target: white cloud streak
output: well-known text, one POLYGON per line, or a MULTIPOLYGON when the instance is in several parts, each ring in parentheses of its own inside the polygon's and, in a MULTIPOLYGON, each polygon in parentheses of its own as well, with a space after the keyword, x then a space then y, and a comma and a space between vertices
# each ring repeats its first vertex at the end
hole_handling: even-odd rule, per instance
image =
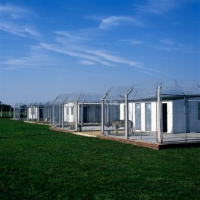
POLYGON ((82 59, 91 60, 91 61, 99 63, 103 65, 110 66, 116 66, 111 63, 103 60, 95 56, 87 54, 76 52, 72 50, 65 48, 55 45, 42 43, 39 45, 45 49, 56 52, 64 54, 82 59))
POLYGON ((25 13, 29 13, 31 12, 27 10, 20 7, 9 4, 5 5, 0 5, 0 10, 1 14, 7 13, 6 14, 8 13, 9 14, 19 14, 17 15, 25 13))
POLYGON ((83 65, 94 65, 96 63, 86 60, 80 60, 79 63, 83 65))
POLYGON ((22 37, 37 37, 40 35, 30 24, 32 23, 24 24, 24 21, 20 20, 21 18, 26 19, 31 15, 32 15, 32 12, 28 10, 24 9, 20 7, 8 4, 9 5, 0 5, 1 18, 0 19, 0 30, 11 33, 11 34, 22 37))
POLYGON ((115 26, 129 25, 134 26, 139 26, 143 27, 145 26, 144 23, 140 22, 140 21, 127 16, 111 16, 106 18, 105 18, 101 20, 101 22, 99 26, 100 29, 108 29, 115 26))
POLYGON ((17 36, 26 37, 34 37, 32 36, 36 37, 40 35, 38 32, 30 28, 25 28, 27 27, 17 25, 11 22, 1 22, 0 20, 0 30, 11 33, 12 34, 17 36))
POLYGON ((102 51, 98 50, 89 50, 91 51, 87 51, 87 52, 103 58, 111 62, 115 63, 126 64, 134 67, 141 68, 142 68, 141 63, 132 61, 129 61, 119 57, 111 55, 102 51))
POLYGON ((200 0, 148 0, 143 4, 145 5, 135 5, 135 7, 137 7, 140 12, 154 14, 161 15, 167 13, 180 7, 183 5, 184 5, 198 1, 200 0))

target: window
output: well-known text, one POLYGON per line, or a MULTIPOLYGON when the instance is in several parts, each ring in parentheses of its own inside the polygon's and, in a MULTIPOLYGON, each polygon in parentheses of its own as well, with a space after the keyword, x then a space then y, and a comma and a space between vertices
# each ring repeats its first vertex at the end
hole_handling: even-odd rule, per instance
POLYGON ((198 103, 198 120, 200 120, 200 103, 198 103))
POLYGON ((73 115, 73 110, 74 110, 72 106, 71 108, 71 115, 73 115))
POLYGON ((69 115, 69 107, 66 108, 67 112, 67 115, 69 115))

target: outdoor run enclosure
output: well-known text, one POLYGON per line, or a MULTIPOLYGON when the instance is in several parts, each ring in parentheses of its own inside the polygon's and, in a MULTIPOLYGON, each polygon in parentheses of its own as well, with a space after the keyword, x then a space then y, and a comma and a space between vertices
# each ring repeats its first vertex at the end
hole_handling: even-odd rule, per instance
POLYGON ((146 140, 150 142, 156 142, 160 143, 171 142, 191 141, 200 140, 200 88, 198 84, 184 81, 170 80, 160 82, 152 81, 144 82, 130 86, 122 87, 113 87, 106 93, 102 99, 102 119, 101 130, 102 134, 106 134, 115 137, 137 140, 146 140))
POLYGON ((101 97, 103 96, 95 93, 72 93, 70 94, 62 94, 57 97, 54 101, 52 106, 53 110, 53 115, 52 126, 60 128, 65 129, 76 131, 77 131, 100 130, 101 118, 101 97))
POLYGON ((17 120, 21 119, 25 120, 25 119, 27 116, 27 103, 17 103, 14 105, 13 112, 13 118, 15 119, 19 119, 17 120))
POLYGON ((50 102, 42 103, 28 103, 30 104, 24 103, 16 103, 14 107, 14 111, 13 118, 15 119, 19 119, 27 121, 47 123, 51 123, 52 117, 52 102, 48 101, 50 102))

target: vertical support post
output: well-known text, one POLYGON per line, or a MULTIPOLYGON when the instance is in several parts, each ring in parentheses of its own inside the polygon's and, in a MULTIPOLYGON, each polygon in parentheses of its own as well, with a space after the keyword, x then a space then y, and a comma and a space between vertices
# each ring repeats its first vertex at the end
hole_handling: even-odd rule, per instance
POLYGON ((37 121, 40 122, 40 105, 38 105, 37 109, 38 107, 37 117, 37 121))
POLYGON ((134 87, 131 87, 125 96, 125 139, 129 139, 129 130, 130 132, 129 127, 129 116, 128 101, 128 96, 131 92, 133 88, 134 87))
POLYGON ((140 98, 140 138, 142 141, 142 115, 141 110, 142 112, 141 107, 141 96, 140 98))
POLYGON ((61 114, 62 112, 62 129, 64 129, 64 101, 62 104, 61 110, 62 108, 61 112, 62 110, 61 114))
POLYGON ((49 105, 49 113, 50 123, 52 126, 52 105, 49 105))
POLYGON ((34 109, 32 105, 31 106, 31 121, 33 121, 33 117, 34 109))
POLYGON ((104 98, 102 98, 101 105, 101 134, 104 134, 104 104, 105 106, 104 102, 104 98))
POLYGON ((29 118, 29 107, 27 105, 27 112, 26 110, 27 114, 26 112, 27 116, 27 122, 29 118))
POLYGON ((1 109, 1 119, 3 115, 2 114, 3 106, 1 109))
POLYGON ((67 99, 66 97, 65 99, 62 103, 62 109, 61 107, 62 111, 62 129, 64 129, 64 104, 67 99))
POLYGON ((82 103, 82 108, 81 106, 82 111, 81 114, 82 112, 81 119, 81 126, 83 126, 83 122, 84 112, 84 101, 86 100, 83 100, 82 103))
POLYGON ((76 107, 76 108, 75 111, 76 109, 75 118, 75 131, 78 132, 78 101, 80 96, 78 96, 75 103, 76 107))
POLYGON ((55 126, 55 103, 59 96, 52 102, 52 126, 55 126))
POLYGON ((48 104, 47 109, 47 119, 51 120, 50 119, 50 106, 48 104))
MULTIPOLYGON (((13 119, 16 119, 15 112, 16 114, 16 107, 14 105, 14 110, 13 119)), ((15 103, 15 105, 16 105, 16 104, 15 103)))
POLYGON ((162 143, 162 125, 161 127, 162 123, 162 118, 161 103, 162 103, 161 100, 161 86, 158 86, 157 91, 157 130, 158 134, 157 132, 158 138, 158 142, 161 143, 162 143))
POLYGON ((11 117, 11 108, 10 106, 9 113, 9 117, 11 117))
POLYGON ((110 119, 109 121, 110 117, 109 107, 109 103, 107 103, 106 106, 106 123, 109 124, 110 123, 110 119))
POLYGON ((185 142, 187 142, 187 101, 186 96, 183 92, 184 96, 184 117, 185 131, 185 142))
POLYGON ((18 118, 19 120, 20 118, 20 114, 21 102, 19 105, 18 118))
POLYGON ((104 129, 105 115, 104 111, 105 103, 104 101, 107 96, 108 95, 110 91, 109 91, 102 97, 101 104, 101 134, 104 134, 104 129))
POLYGON ((61 123, 61 117, 62 113, 61 110, 62 104, 63 103, 59 104, 58 113, 58 124, 60 127, 61 123))
POLYGON ((53 118, 55 118, 54 114, 55 116, 55 111, 53 110, 55 110, 54 106, 54 102, 53 101, 52 108, 52 125, 53 127, 55 123, 55 119, 53 118))

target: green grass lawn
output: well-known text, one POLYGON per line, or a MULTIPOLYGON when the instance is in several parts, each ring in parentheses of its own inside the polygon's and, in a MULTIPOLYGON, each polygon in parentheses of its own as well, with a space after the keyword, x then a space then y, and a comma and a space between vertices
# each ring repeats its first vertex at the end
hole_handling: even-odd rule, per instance
MULTIPOLYGON (((10 118, 9 112, 5 112, 7 111, 3 112, 2 113, 2 118, 10 118)), ((11 117, 13 117, 13 112, 11 112, 11 117)))
POLYGON ((113 199, 196 199, 200 199, 200 148, 171 149, 159 151, 120 143, 113 141, 102 140, 97 138, 90 138, 64 133, 51 131, 48 126, 24 123, 23 121, 17 121, 6 119, 0 119, 0 199, 53 199, 113 199))

